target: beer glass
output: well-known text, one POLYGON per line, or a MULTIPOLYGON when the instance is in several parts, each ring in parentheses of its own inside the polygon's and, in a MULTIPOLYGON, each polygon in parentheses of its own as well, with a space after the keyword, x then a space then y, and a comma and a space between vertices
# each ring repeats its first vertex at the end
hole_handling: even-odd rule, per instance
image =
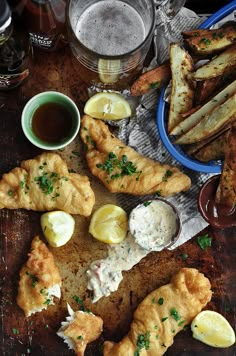
POLYGON ((144 60, 150 47, 155 25, 155 11, 154 0, 70 0, 67 6, 66 14, 69 40, 72 51, 77 60, 77 68, 82 79, 90 86, 94 86, 100 88, 122 90, 129 87, 129 86, 142 69, 144 60))

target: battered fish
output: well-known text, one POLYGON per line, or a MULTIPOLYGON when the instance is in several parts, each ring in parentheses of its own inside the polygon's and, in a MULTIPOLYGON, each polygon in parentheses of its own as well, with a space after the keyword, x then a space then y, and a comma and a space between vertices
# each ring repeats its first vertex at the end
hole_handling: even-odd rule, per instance
POLYGON ((94 119, 85 114, 82 119, 81 138, 86 145, 86 157, 88 165, 93 175, 99 178, 110 192, 127 193, 134 195, 144 195, 156 193, 162 196, 169 196, 189 189, 191 184, 190 178, 175 167, 157 162, 141 155, 131 148, 126 145, 118 139, 110 132, 108 127, 104 122, 94 119))
POLYGON ((151 293, 143 300, 134 313, 134 319, 131 325, 129 333, 119 343, 115 343, 107 341, 104 344, 104 356, 132 356, 136 355, 149 356, 158 356, 163 355, 172 344, 175 335, 184 328, 184 326, 190 324, 193 319, 211 299, 212 293, 210 289, 211 287, 209 280, 197 270, 192 268, 183 268, 172 278, 170 283, 159 288, 151 293))
POLYGON ((20 277, 18 289, 17 302, 18 306, 22 309, 27 317, 36 312, 39 312, 46 308, 50 305, 54 304, 53 299, 53 295, 60 299, 61 293, 60 288, 62 283, 60 274, 55 262, 52 254, 44 243, 36 236, 33 240, 31 246, 31 250, 27 257, 29 257, 26 263, 22 267, 20 271, 20 277))
POLYGON ((90 215, 95 202, 95 198, 93 190, 91 189, 89 180, 87 176, 83 176, 75 173, 69 173, 67 165, 58 154, 45 152, 34 158, 22 162, 20 167, 16 167, 8 173, 3 174, 0 184, 0 208, 16 209, 21 208, 29 210, 43 211, 62 210, 71 214, 78 214, 86 216, 90 215))
POLYGON ((69 317, 68 315, 65 322, 62 322, 62 327, 58 330, 57 335, 63 338, 66 344, 68 344, 69 348, 74 350, 78 356, 83 356, 86 348, 87 344, 97 339, 101 335, 103 327, 103 320, 99 317, 94 315, 93 313, 89 312, 78 311, 74 312, 68 304, 69 317))

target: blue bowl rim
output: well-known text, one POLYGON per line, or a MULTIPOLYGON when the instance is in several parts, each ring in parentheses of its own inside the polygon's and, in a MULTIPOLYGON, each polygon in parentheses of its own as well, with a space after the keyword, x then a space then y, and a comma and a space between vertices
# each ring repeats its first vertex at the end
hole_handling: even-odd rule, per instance
MULTIPOLYGON (((165 86, 161 91, 160 94, 157 107, 156 122, 160 137, 164 145, 170 154, 179 162, 186 167, 199 172, 206 173, 221 173, 221 168, 222 164, 217 164, 213 160, 212 163, 202 163, 189 157, 185 153, 181 154, 171 141, 165 129, 165 118, 166 103, 164 99, 166 88, 165 86)), ((208 28, 216 23, 236 9, 236 0, 234 0, 228 4, 223 7, 212 15, 198 27, 202 29, 208 28)))

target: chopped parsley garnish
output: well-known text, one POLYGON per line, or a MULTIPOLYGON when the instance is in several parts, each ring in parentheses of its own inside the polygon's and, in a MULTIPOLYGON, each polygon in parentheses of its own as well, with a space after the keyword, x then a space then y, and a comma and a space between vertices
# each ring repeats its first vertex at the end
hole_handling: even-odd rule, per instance
POLYGON ((19 334, 19 330, 16 328, 12 328, 12 331, 14 335, 18 335, 19 334))
POLYGON ((166 182, 168 178, 172 176, 173 172, 169 170, 167 170, 162 178, 163 179, 161 180, 166 182))
POLYGON ((207 38, 203 38, 198 42, 200 43, 204 43, 206 45, 210 45, 211 44, 211 40, 207 38))
POLYGON ((178 326, 182 326, 185 322, 185 320, 183 320, 179 322, 178 325, 178 326))
POLYGON ((38 278, 34 275, 27 271, 26 270, 26 275, 28 275, 32 280, 32 287, 35 288, 35 286, 36 286, 38 282, 38 278))
POLYGON ((8 196, 12 196, 13 195, 13 191, 11 190, 8 191, 8 196))
POLYGON ((76 338, 79 340, 83 340, 83 336, 81 335, 80 335, 76 338))
POLYGON ((37 182, 37 183, 42 191, 47 195, 51 194, 53 191, 53 186, 52 181, 48 178, 47 177, 47 173, 45 173, 41 176, 38 176, 34 178, 34 181, 37 182))
POLYGON ((103 164, 100 163, 96 164, 96 167, 102 169, 100 170, 106 171, 112 180, 121 178, 124 176, 137 174, 137 176, 136 180, 138 180, 142 171, 138 171, 136 166, 133 162, 129 161, 126 155, 122 155, 121 159, 119 160, 116 155, 112 152, 109 152, 107 159, 105 160, 103 164))
POLYGON ((165 317, 161 319, 162 322, 166 321, 168 318, 169 317, 165 317))
POLYGON ((175 319, 177 321, 179 321, 181 318, 181 316, 180 316, 175 308, 171 308, 170 310, 170 314, 174 320, 175 319))
POLYGON ((160 86, 160 81, 156 81, 158 82, 154 82, 150 84, 150 88, 153 89, 159 88, 160 86))
POLYGON ((76 156, 80 157, 80 153, 76 151, 72 151, 72 154, 76 156))
POLYGON ((83 300, 79 297, 76 295, 74 295, 73 298, 76 302, 76 303, 80 305, 80 310, 85 311, 85 306, 84 308, 83 300))
POLYGON ((184 253, 181 255, 181 256, 183 260, 186 260, 188 258, 188 254, 184 253))
POLYGON ((164 300, 161 296, 158 300, 158 304, 161 305, 163 305, 164 300))
POLYGON ((157 196, 161 196, 161 190, 160 190, 156 192, 155 195, 157 196))
POLYGON ((140 352, 144 347, 146 351, 147 350, 149 349, 149 342, 150 336, 150 332, 145 332, 147 333, 138 335, 137 343, 136 344, 137 348, 134 353, 134 356, 139 356, 140 354, 140 352))
POLYGON ((198 245, 200 246, 202 250, 206 250, 207 248, 211 246, 212 238, 207 235, 209 234, 204 234, 206 235, 198 236, 197 239, 198 245))
POLYGON ((46 298, 46 300, 43 304, 49 305, 51 301, 52 300, 48 298, 47 300, 46 298))
POLYGON ((146 207, 150 205, 151 203, 151 201, 147 201, 142 204, 146 207))

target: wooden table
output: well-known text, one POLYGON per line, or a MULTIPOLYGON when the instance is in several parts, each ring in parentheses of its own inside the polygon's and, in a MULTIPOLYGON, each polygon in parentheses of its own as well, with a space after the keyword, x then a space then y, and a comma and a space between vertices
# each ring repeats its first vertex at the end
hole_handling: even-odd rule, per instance
MULTIPOLYGON (((63 296, 61 301, 44 311, 26 319, 16 304, 16 299, 19 269, 26 259, 32 238, 38 234, 43 238, 39 220, 41 213, 29 211, 2 209, 0 213, 0 225, 1 277, 0 282, 1 302, 0 307, 1 319, 0 354, 8 356, 28 354, 35 356, 58 356, 74 354, 55 333, 66 316, 66 300, 76 309, 72 296, 76 294, 82 297, 86 306, 96 314, 101 315, 104 321, 104 332, 101 338, 87 349, 86 354, 92 356, 99 355, 100 346, 104 339, 118 340, 128 331, 133 312, 137 305, 150 291, 169 281, 172 275, 182 267, 194 267, 205 273, 212 283, 213 297, 207 308, 223 313, 235 330, 236 321, 236 228, 218 230, 208 227, 199 235, 208 234, 212 239, 212 246, 204 251, 199 247, 196 236, 176 250, 150 254, 130 271, 126 273, 118 291, 95 304, 91 303, 86 288, 86 282, 83 275, 91 260, 103 256, 105 252, 105 246, 92 239, 86 231, 79 242, 76 235, 64 248, 52 250, 63 276, 63 296), (182 254, 188 254, 187 260, 182 258, 182 254), (16 336, 13 332, 14 328, 20 332, 16 336)), ((29 143, 23 134, 20 121, 22 109, 27 100, 35 94, 47 90, 56 90, 68 95, 76 102, 82 112, 87 95, 86 86, 82 83, 76 68, 76 64, 68 47, 59 52, 50 54, 45 53, 37 54, 29 81, 22 87, 9 93, 0 93, 0 174, 7 172, 25 159, 33 157, 42 151, 29 143)), ((189 329, 176 335, 174 344, 165 354, 171 356, 196 356, 215 355, 233 356, 236 352, 235 346, 227 349, 213 349, 193 339, 189 329)), ((107 202, 116 202, 115 196, 110 194, 92 177, 86 166, 86 162, 81 161, 81 168, 90 178, 95 191, 98 205, 107 202)), ((78 218, 80 227, 86 230, 90 219, 78 218)), ((76 234, 82 234, 82 230, 77 229, 76 234)))

